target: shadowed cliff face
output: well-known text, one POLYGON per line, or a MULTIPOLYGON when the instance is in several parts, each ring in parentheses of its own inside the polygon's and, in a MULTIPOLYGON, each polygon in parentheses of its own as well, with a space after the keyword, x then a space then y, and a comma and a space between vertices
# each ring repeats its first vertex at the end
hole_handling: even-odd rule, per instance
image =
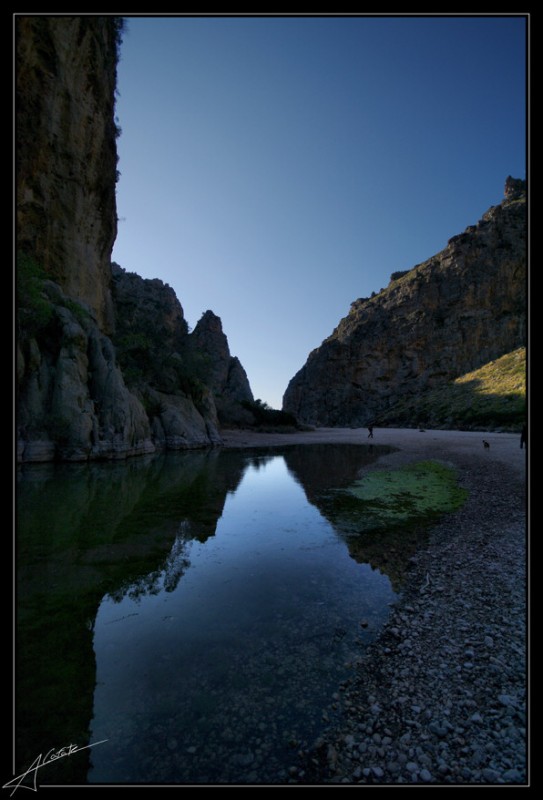
POLYGON ((392 280, 388 287, 374 298, 357 300, 329 338, 310 354, 305 365, 290 382, 284 396, 283 407, 306 423, 331 426, 364 425, 376 420, 399 400, 439 386, 525 344, 526 307, 526 199, 524 182, 507 179, 505 201, 488 211, 478 223, 450 240, 446 248, 434 257, 392 280))
MULTIPOLYGON (((202 336, 203 354, 191 344, 183 310, 172 289, 158 280, 145 280, 110 263, 117 227, 115 192, 117 155, 114 104, 118 51, 122 22, 112 16, 31 16, 16 18, 17 79, 17 301, 18 457, 20 461, 115 459, 167 449, 206 447, 221 443, 214 396, 216 385, 208 386, 204 369, 207 344, 202 336)), ((229 386, 247 379, 240 364, 237 372, 226 346, 223 366, 236 380, 227 379, 229 386)))
POLYGON ((192 346, 199 352, 205 361, 207 370, 207 381, 212 391, 217 409, 219 420, 224 423, 250 421, 250 417, 240 404, 246 402, 253 403, 254 399, 246 373, 238 358, 231 356, 227 338, 222 328, 221 319, 208 309, 202 316, 191 335, 192 346))
POLYGON ((23 16, 16 20, 17 66, 17 191, 18 247, 33 256, 51 279, 59 283, 66 294, 87 304, 94 313, 102 332, 111 333, 113 323, 110 291, 110 257, 117 230, 115 191, 117 158, 114 116, 114 97, 116 78, 118 23, 114 17, 76 16, 67 17, 23 16))
POLYGON ((120 23, 115 17, 83 16, 56 17, 35 15, 16 18, 17 86, 17 262, 18 338, 17 361, 18 391, 18 454, 22 461, 115 457, 153 451, 149 423, 140 401, 127 390, 109 336, 113 329, 114 319, 110 285, 111 276, 110 257, 116 233, 116 129, 114 121, 114 98, 120 23))

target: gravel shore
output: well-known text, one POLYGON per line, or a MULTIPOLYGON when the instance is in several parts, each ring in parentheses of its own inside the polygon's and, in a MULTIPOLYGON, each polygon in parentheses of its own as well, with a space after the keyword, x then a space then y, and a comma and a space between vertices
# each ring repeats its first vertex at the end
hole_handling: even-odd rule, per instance
MULTIPOLYGON (((380 459, 372 469, 391 468, 422 459, 436 458, 457 468, 460 485, 470 492, 465 505, 433 527, 428 546, 416 553, 402 592, 384 629, 358 664, 352 678, 339 687, 334 699, 340 720, 306 751, 299 752, 290 770, 290 784, 513 784, 529 785, 527 726, 527 543, 526 450, 520 450, 518 434, 375 429, 373 443, 394 445, 399 450, 380 459)), ((367 442, 367 430, 319 429, 313 432, 289 435, 227 432, 225 446, 241 447, 323 441, 367 442)))

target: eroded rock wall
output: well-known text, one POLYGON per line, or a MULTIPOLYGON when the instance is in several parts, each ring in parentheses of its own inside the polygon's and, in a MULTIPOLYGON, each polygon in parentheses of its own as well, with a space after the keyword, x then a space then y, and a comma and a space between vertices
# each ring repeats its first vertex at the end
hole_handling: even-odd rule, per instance
MULTIPOLYGON (((115 193, 117 160, 114 106, 117 62, 122 26, 120 19, 110 16, 72 16, 18 15, 15 21, 17 110, 17 364, 17 450, 19 461, 80 460, 124 457, 166 449, 206 447, 221 443, 213 389, 208 386, 200 368, 204 358, 191 347, 182 308, 172 289, 159 280, 147 281, 110 263, 117 223, 115 193)), ((230 370, 230 353, 225 356, 225 370, 230 370)))
POLYGON ((18 247, 33 256, 51 279, 58 283, 66 294, 84 302, 93 310, 102 333, 112 333, 113 322, 110 290, 110 259, 117 228, 115 193, 117 161, 114 109, 119 22, 113 17, 87 16, 35 16, 19 16, 16 21, 17 67, 16 71, 17 193, 18 247))
POLYGON ((391 281, 388 287, 373 298, 357 300, 329 338, 310 354, 306 363, 290 382, 284 395, 283 408, 297 416, 300 421, 321 426, 366 425, 407 395, 413 395, 447 382, 525 344, 526 338, 526 197, 524 182, 507 178, 504 202, 485 213, 481 220, 450 240, 443 251, 391 281))

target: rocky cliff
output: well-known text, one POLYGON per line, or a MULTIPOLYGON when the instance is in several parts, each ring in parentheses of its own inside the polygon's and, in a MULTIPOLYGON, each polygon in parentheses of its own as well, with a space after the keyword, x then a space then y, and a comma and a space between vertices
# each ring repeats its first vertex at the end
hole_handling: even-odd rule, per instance
POLYGON ((310 354, 306 363, 290 382, 284 395, 283 408, 297 416, 301 422, 322 426, 365 425, 379 420, 399 401, 437 387, 526 344, 526 189, 524 181, 507 178, 503 203, 487 211, 479 222, 450 239, 445 249, 427 261, 405 272, 394 273, 388 287, 373 297, 354 301, 349 313, 322 345, 310 354))
POLYGON ((205 362, 207 374, 206 382, 211 388, 221 423, 246 422, 250 425, 251 415, 243 409, 242 403, 253 403, 254 399, 247 375, 238 358, 231 356, 227 338, 223 331, 221 319, 208 309, 202 316, 191 335, 191 340, 196 351, 201 354, 205 362))
MULTIPOLYGON (((17 431, 19 461, 78 460, 125 457, 167 448, 192 448, 221 443, 214 397, 218 387, 206 385, 205 364, 207 356, 191 343, 183 311, 172 289, 158 280, 149 282, 110 263, 117 223, 115 193, 117 156, 114 108, 117 56, 123 24, 113 16, 27 16, 16 18, 17 152, 17 431)), ((234 375, 230 353, 223 351, 225 369, 234 375)), ((228 379, 229 391, 235 381, 228 379)))
POLYGON ((23 252, 31 253, 50 279, 59 283, 66 294, 85 303, 92 309, 103 333, 111 333, 113 322, 109 283, 110 257, 117 226, 115 195, 117 162, 114 108, 117 57, 120 23, 113 17, 75 16, 68 17, 22 16, 16 19, 17 68, 16 73, 17 195, 18 246, 23 252))

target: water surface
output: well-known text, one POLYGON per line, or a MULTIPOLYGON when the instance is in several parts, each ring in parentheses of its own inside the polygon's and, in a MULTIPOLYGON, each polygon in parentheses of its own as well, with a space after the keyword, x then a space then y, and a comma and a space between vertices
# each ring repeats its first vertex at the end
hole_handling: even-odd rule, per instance
POLYGON ((126 465, 99 465, 27 470, 20 476, 19 503, 21 641, 29 646, 20 660, 19 727, 33 747, 63 746, 78 737, 80 744, 107 739, 104 743, 72 758, 67 780, 84 779, 92 783, 271 783, 284 781, 299 749, 311 744, 332 714, 334 694, 383 623, 396 596, 385 573, 352 558, 345 540, 318 509, 321 493, 352 483, 362 465, 378 457, 380 449, 348 445, 288 447, 283 451, 236 451, 171 454, 126 465))

